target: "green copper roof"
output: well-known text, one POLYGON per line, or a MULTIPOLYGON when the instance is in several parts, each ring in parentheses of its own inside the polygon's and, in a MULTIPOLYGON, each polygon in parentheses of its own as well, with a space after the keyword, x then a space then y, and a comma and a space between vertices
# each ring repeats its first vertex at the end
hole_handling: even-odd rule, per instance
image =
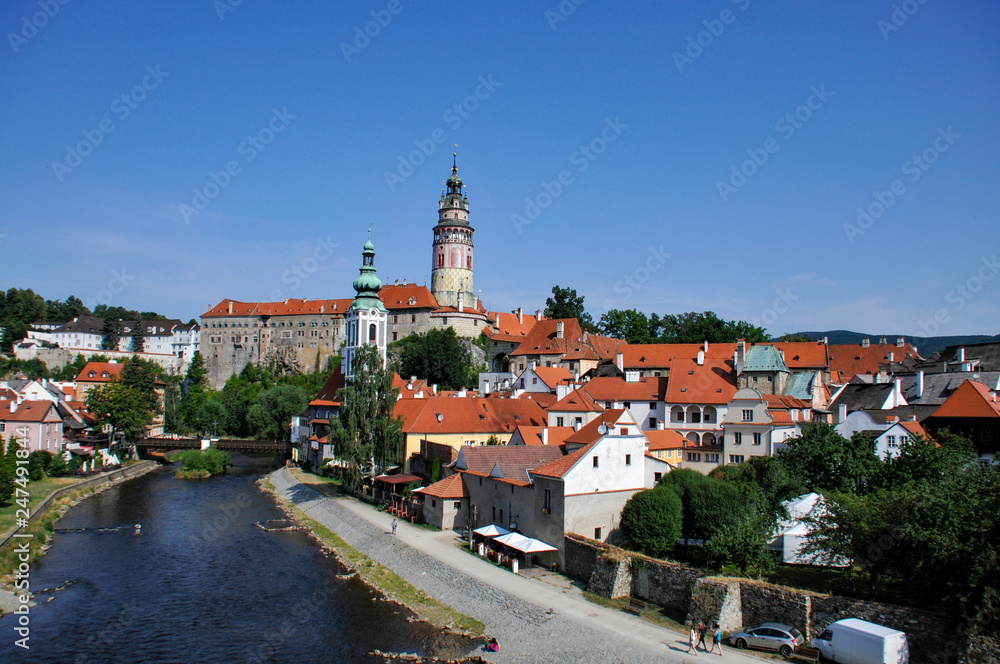
POLYGON ((812 399, 812 385, 815 375, 812 373, 797 373, 791 375, 785 385, 783 393, 785 395, 809 401, 812 399))
POLYGON ((766 372, 770 372, 779 371, 788 372, 789 370, 781 355, 773 344, 757 344, 748 349, 745 356, 744 366, 743 371, 766 372))
POLYGON ((357 294, 350 307, 351 310, 362 310, 374 308, 382 312, 387 311, 379 297, 379 292, 383 284, 377 276, 377 272, 374 263, 374 246, 369 237, 363 249, 363 263, 360 269, 360 275, 354 280, 353 286, 357 294))

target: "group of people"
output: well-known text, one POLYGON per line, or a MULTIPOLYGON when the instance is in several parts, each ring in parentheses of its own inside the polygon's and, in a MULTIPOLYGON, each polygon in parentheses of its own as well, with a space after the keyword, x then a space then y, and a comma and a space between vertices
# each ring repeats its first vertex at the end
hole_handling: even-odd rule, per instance
POLYGON ((690 628, 687 654, 693 650, 696 656, 699 646, 708 654, 714 653, 717 647, 719 656, 721 656, 722 652, 721 644, 722 640, 722 633, 720 625, 716 624, 711 632, 712 645, 710 650, 706 643, 706 637, 708 634, 708 629, 703 621, 696 626, 692 621, 690 628))

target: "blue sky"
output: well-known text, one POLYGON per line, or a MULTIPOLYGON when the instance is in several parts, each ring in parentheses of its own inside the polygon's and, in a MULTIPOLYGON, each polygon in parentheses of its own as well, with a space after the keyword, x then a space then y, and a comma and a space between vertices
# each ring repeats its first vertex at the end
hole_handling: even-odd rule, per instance
POLYGON ((608 307, 666 313, 713 310, 723 317, 755 321, 773 332, 837 328, 912 335, 1000 333, 998 186, 1000 182, 1000 6, 995 2, 925 0, 783 4, 780 8, 752 0, 700 2, 415 2, 404 0, 349 3, 184 0, 166 3, 9 0, 0 7, 0 146, 0 286, 31 288, 45 296, 153 310, 187 320, 226 297, 242 300, 349 297, 370 223, 382 281, 427 280, 438 196, 457 142, 460 173, 469 189, 471 223, 476 229, 476 287, 491 310, 540 309, 553 284, 577 288, 596 317, 608 307))

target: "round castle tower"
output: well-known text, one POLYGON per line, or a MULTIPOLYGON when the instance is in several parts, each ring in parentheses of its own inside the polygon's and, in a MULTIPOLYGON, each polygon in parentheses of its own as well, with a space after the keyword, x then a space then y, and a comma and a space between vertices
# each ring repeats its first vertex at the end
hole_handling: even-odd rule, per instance
POLYGON ((434 231, 432 258, 431 292, 441 307, 458 307, 461 298, 465 306, 472 306, 475 300, 473 285, 473 230, 468 221, 468 199, 462 181, 457 172, 457 156, 455 156, 452 172, 446 183, 446 191, 442 194, 439 204, 439 219, 434 231))

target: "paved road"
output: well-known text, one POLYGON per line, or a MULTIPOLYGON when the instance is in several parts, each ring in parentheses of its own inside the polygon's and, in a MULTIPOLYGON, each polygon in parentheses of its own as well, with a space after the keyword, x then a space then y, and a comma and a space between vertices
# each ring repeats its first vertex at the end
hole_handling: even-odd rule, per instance
POLYGON ((728 664, 760 664, 760 658, 726 647, 723 655, 685 654, 685 636, 621 612, 589 603, 569 584, 524 578, 487 563, 454 546, 455 533, 431 531, 399 521, 396 536, 390 535, 392 516, 350 498, 329 498, 298 482, 287 469, 280 469, 270 476, 279 494, 293 501, 312 518, 330 528, 352 546, 396 572, 408 582, 456 610, 483 622, 488 636, 496 636, 502 651, 485 655, 497 663, 606 663, 687 662, 704 661, 728 664))

